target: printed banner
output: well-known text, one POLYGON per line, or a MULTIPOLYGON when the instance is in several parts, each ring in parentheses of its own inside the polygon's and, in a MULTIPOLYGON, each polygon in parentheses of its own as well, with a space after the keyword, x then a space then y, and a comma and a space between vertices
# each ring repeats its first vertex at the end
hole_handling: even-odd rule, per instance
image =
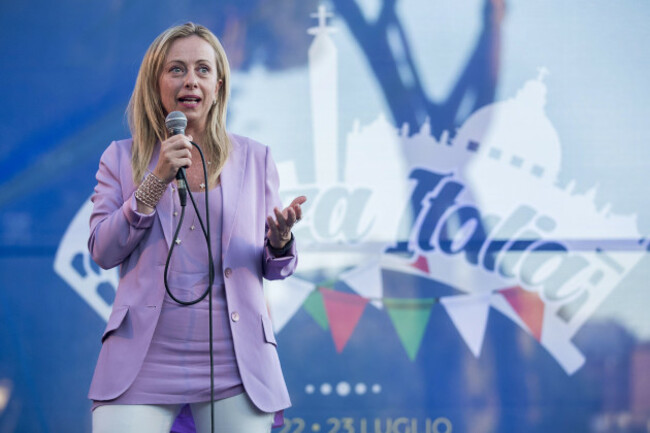
POLYGON ((281 433, 617 432, 645 431, 650 418, 649 341, 648 249, 650 244, 649 160, 649 59, 639 50, 650 42, 647 26, 650 4, 641 2, 533 2, 493 0, 394 1, 382 0, 280 1, 272 7, 262 0, 162 2, 49 3, 38 0, 29 6, 1 5, 5 93, 0 211, 0 348, 0 432, 83 432, 92 429, 87 392, 117 288, 121 269, 101 270, 88 254, 89 221, 99 159, 110 142, 130 136, 124 115, 145 50, 162 29, 189 20, 209 26, 224 44, 231 66, 228 130, 268 145, 278 168, 283 203, 305 194, 302 219, 293 229, 299 257, 296 274, 284 280, 265 282, 265 294, 293 407, 287 409, 281 433))

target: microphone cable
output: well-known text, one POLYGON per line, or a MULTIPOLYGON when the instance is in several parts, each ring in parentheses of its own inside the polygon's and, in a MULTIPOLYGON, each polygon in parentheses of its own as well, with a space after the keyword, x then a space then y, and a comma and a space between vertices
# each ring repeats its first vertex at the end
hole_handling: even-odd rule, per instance
MULTIPOLYGON (((168 271, 171 257, 184 219, 186 200, 181 202, 181 213, 167 257, 164 272, 164 283, 166 291, 172 300, 182 306, 188 306, 196 304, 208 296, 209 312, 209 334, 210 376, 210 396, 211 432, 214 433, 214 365, 213 342, 213 309, 212 288, 214 281, 214 264, 211 247, 209 208, 209 186, 206 163, 204 155, 201 149, 194 141, 189 142, 198 149, 201 159, 206 187, 204 192, 205 196, 205 216, 207 223, 207 228, 204 223, 199 212, 198 208, 190 188, 187 188, 187 192, 190 198, 198 220, 202 230, 207 244, 208 254, 209 280, 207 289, 200 296, 195 299, 187 301, 180 300, 173 295, 168 283, 168 271)), ((188 186, 185 170, 179 169, 180 174, 183 182, 188 186)))

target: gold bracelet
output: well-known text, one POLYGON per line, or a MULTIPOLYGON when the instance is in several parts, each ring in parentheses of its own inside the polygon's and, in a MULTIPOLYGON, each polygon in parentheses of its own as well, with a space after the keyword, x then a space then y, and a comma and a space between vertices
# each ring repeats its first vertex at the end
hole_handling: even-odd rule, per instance
POLYGON ((162 180, 156 177, 153 173, 149 173, 145 178, 136 191, 135 194, 136 199, 147 206, 154 208, 160 200, 167 188, 167 184, 162 180))

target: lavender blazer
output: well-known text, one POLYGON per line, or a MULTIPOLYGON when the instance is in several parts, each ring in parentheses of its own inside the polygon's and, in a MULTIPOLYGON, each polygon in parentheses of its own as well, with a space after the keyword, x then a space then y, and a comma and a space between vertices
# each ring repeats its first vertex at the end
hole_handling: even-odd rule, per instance
MULTIPOLYGON (((172 186, 168 187, 152 215, 137 214, 134 193, 137 186, 132 180, 131 159, 132 139, 112 142, 102 156, 96 177, 98 182, 92 197, 94 208, 90 220, 89 250, 94 261, 105 270, 120 265, 120 279, 112 311, 102 338, 102 345, 88 397, 94 400, 109 400, 118 397, 131 385, 139 371, 150 344, 160 313, 165 293, 163 274, 168 249, 172 240, 175 223, 172 186)), ((275 259, 266 245, 265 219, 276 206, 280 208, 277 170, 267 147, 248 138, 230 135, 233 148, 221 174, 223 199, 222 250, 225 290, 236 358, 244 388, 256 406, 264 412, 274 412, 291 406, 276 349, 276 343, 263 293, 262 278, 279 279, 292 275, 297 263, 295 244, 286 256, 275 259)), ((149 166, 150 172, 156 166, 160 149, 158 143, 149 166)))

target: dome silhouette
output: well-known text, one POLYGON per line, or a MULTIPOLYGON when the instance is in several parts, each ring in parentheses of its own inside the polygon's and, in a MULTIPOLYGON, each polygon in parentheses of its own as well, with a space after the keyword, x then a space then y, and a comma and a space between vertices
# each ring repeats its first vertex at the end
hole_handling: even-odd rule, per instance
POLYGON ((561 146, 559 138, 545 111, 547 89, 542 80, 546 72, 542 69, 537 79, 527 81, 514 98, 501 102, 488 105, 478 110, 462 125, 453 141, 454 145, 472 152, 508 163, 527 171, 536 176, 555 181, 559 172, 561 161, 561 146))

